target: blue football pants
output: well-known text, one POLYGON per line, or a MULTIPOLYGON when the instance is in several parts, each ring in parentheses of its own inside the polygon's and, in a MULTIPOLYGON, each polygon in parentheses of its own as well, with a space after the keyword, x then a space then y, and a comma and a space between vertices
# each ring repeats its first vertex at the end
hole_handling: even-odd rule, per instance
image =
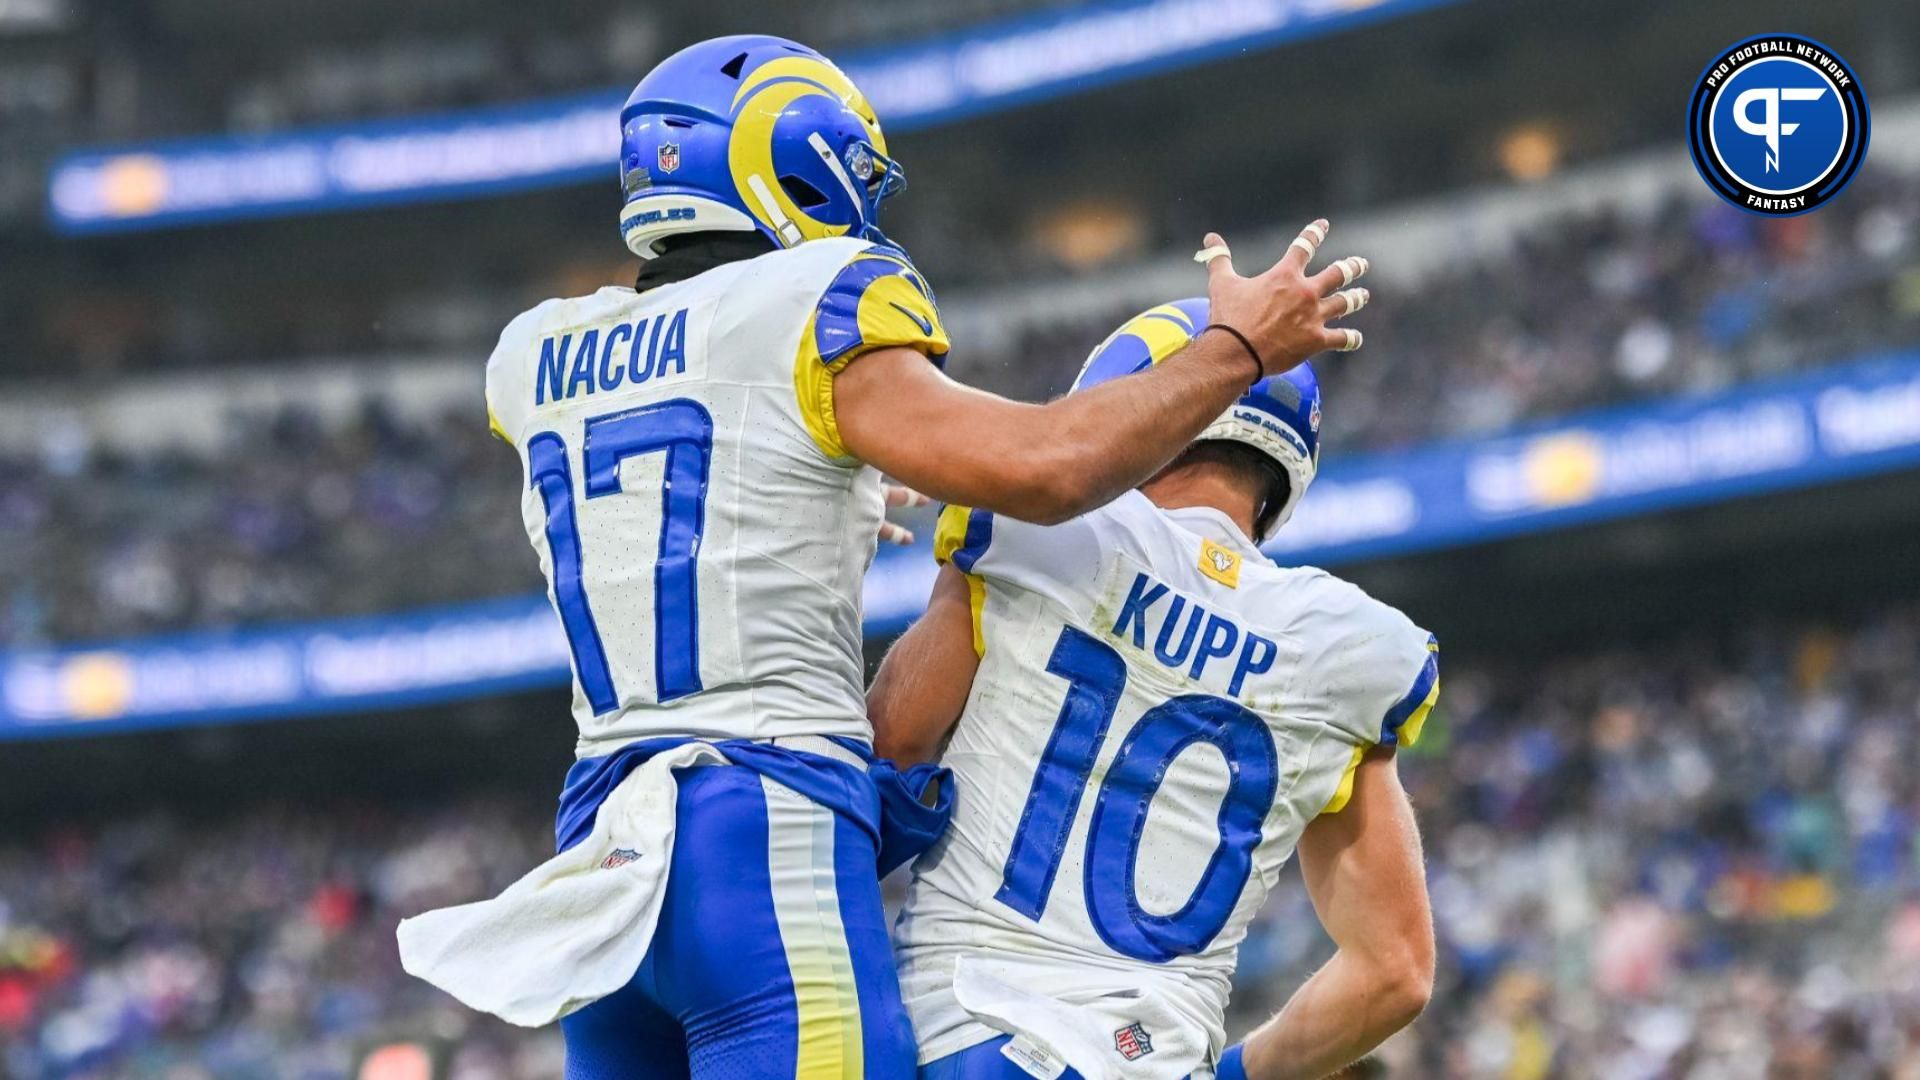
POLYGON ((877 878, 875 839, 854 820, 740 766, 709 766, 680 772, 677 833, 669 881, 657 931, 642 965, 627 987, 563 1019, 567 1080, 913 1080, 917 1051, 898 985, 877 878))

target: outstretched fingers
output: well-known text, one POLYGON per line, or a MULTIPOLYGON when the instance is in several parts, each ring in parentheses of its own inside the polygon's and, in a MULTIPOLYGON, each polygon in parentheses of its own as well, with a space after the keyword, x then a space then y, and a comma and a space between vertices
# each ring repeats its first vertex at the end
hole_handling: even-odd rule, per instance
POLYGON ((1308 279, 1323 296, 1336 289, 1345 289, 1365 274, 1370 267, 1369 260, 1359 256, 1349 256, 1335 261, 1308 279))
POLYGON ((1339 259, 1318 273, 1308 274, 1308 268, 1329 235, 1330 223, 1318 218, 1305 226, 1267 272, 1244 278, 1234 268, 1229 249, 1220 234, 1208 233, 1194 259, 1207 266, 1210 318, 1244 336, 1265 371, 1272 373, 1289 369, 1314 353, 1329 350, 1349 352, 1362 346, 1361 332, 1343 327, 1330 328, 1325 324, 1354 314, 1370 303, 1370 290, 1351 287, 1370 268, 1366 259, 1355 256, 1339 259))
POLYGON ((1363 336, 1359 330, 1341 327, 1339 328, 1325 328, 1321 330, 1322 347, 1327 350, 1343 352, 1349 352, 1359 349, 1363 343, 1363 336))
POLYGON ((1316 219, 1303 228, 1291 242, 1274 267, 1274 271, 1291 273, 1304 276, 1307 265, 1311 262, 1330 230, 1330 223, 1325 219, 1316 219))
POLYGON ((1320 301, 1320 314, 1323 321, 1341 318, 1354 314, 1364 308, 1370 302, 1370 291, 1364 288, 1338 290, 1320 301))
POLYGON ((1230 250, 1224 239, 1218 233, 1207 233, 1203 239, 1203 246, 1194 256, 1194 261, 1204 264, 1207 269, 1210 285, 1221 276, 1234 274, 1230 250))

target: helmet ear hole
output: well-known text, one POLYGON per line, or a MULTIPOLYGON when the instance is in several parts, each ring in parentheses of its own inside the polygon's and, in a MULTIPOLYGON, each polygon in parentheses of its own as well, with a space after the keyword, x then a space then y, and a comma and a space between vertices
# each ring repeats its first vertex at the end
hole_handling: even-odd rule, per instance
POLYGON ((778 178, 781 187, 799 209, 809 209, 823 205, 828 201, 827 196, 806 179, 793 174, 786 174, 778 178))

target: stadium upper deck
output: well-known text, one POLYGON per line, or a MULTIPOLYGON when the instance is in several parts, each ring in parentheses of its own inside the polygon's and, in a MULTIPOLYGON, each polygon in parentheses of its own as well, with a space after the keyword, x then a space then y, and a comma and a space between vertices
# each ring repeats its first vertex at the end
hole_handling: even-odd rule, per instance
MULTIPOLYGON (((1725 497, 1714 485, 1726 454, 1704 439, 1724 427, 1746 440, 1738 458, 1774 469, 1781 482, 1815 467, 1813 433, 1766 423, 1773 401, 1804 398, 1782 390, 1741 410, 1663 421, 1659 440, 1594 445, 1590 485, 1548 498, 1528 487, 1528 448, 1486 449, 1455 469, 1475 477, 1471 501, 1449 493, 1443 479, 1393 464, 1353 477, 1354 452, 1450 436, 1488 437, 1519 423, 1611 403, 1699 392, 1920 345, 1920 176, 1886 168, 1865 177, 1845 200, 1815 216, 1772 223, 1676 193, 1632 209, 1613 202, 1580 211, 1583 174, 1545 185, 1565 209, 1505 233, 1481 229, 1478 248, 1458 247, 1442 273, 1396 274, 1383 251, 1365 352, 1322 362, 1327 398, 1327 477, 1285 540, 1316 558, 1352 555, 1325 545, 1379 538, 1404 551, 1453 519, 1452 543, 1511 528, 1516 514, 1626 498, 1653 485, 1680 502, 1725 497), (1670 463, 1650 472, 1652 447, 1670 463), (1497 492, 1493 469, 1514 480, 1497 492)), ((335 368, 232 371, 195 380, 153 375, 119 389, 109 376, 71 377, 0 407, 0 578, 0 647, 309 616, 398 611, 424 604, 526 594, 538 585, 514 508, 513 456, 487 441, 475 408, 484 337, 466 355, 429 363, 416 356, 335 368)), ((1154 299, 1126 280, 1087 279, 1094 303, 1060 304, 1057 318, 1021 315, 1023 331, 1004 333, 1013 294, 988 290, 956 301, 949 319, 959 343, 949 369, 962 379, 1019 396, 1042 397, 1065 388, 1087 346, 1154 299)), ((1920 435, 1882 432, 1860 448, 1912 446, 1920 435)), ((280 329, 283 341, 327 322, 320 311, 280 329)), ((1421 210, 1426 216, 1466 215, 1472 199, 1421 210)), ((1367 217, 1389 226, 1413 218, 1388 207, 1367 217)), ((1875 383, 1875 394, 1898 394, 1898 371, 1875 383)), ((1180 274, 1178 252, 1154 261, 1180 274)), ((1866 413, 1833 421, 1852 431, 1866 413)))
MULTIPOLYGON (((587 16, 555 22, 587 43, 543 67, 550 81, 522 83, 509 73, 473 92, 440 86, 406 48, 432 49, 450 30, 419 12, 368 47, 373 9, 354 4, 294 14, 262 54, 232 60, 222 49, 222 12, 243 29, 271 17, 245 5, 79 5, 64 32, 0 38, 7 80, 42 72, 57 90, 0 96, 0 167, 32 175, 0 186, 26 195, 0 216, 0 319, 11 331, 4 377, 251 363, 434 347, 481 349, 504 319, 535 299, 630 277, 633 268, 614 238, 612 170, 573 172, 569 187, 464 201, 115 237, 56 238, 46 226, 45 171, 56 151, 136 136, 282 130, 307 122, 536 99, 549 92, 616 93, 662 51, 712 30, 744 28, 729 5, 669 6, 626 36, 587 16), (313 111, 252 110, 236 104, 252 81, 295 79, 330 55, 389 74, 376 77, 351 66, 321 81, 355 92, 389 77, 417 87, 417 96, 360 108, 319 94, 290 93, 313 111), (168 103, 178 99, 219 112, 176 116, 168 103)), ((945 294, 978 283, 1072 277, 1190 243, 1207 227, 1242 235, 1309 212, 1335 216, 1672 143, 1685 86, 1737 7, 1741 21, 1788 16, 1807 32, 1878 41, 1920 21, 1909 5, 1881 0, 1804 12, 1779 0, 1672 5, 1645 0, 1567 11, 1552 20, 1522 18, 1525 0, 1392 1, 1361 5, 1203 0, 1238 11, 1379 11, 1381 20, 1358 29, 1216 54, 1193 66, 898 134, 894 142, 914 181, 908 196, 889 206, 887 225, 945 294), (1671 73, 1618 82, 1613 74, 1629 55, 1639 71, 1671 73), (1872 17, 1871 36, 1852 29, 1872 17)), ((1018 0, 954 5, 936 21, 868 15, 894 6, 843 1, 826 10, 851 14, 761 28, 897 49, 932 32, 1020 15, 1018 0)), ((1897 56, 1868 49, 1853 58, 1882 104, 1914 83, 1897 56)), ((541 35, 489 4, 463 30, 537 53, 541 35)), ((1099 80, 1096 72, 1055 86, 1062 93, 1099 80)))

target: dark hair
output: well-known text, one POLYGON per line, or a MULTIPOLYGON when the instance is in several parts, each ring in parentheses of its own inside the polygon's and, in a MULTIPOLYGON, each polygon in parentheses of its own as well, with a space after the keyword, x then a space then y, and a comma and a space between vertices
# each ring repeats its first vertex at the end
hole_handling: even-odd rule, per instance
POLYGON ((1290 495, 1291 485, 1288 473, 1270 457, 1242 443, 1221 439, 1196 441, 1172 462, 1174 467, 1190 464, 1208 464, 1220 466, 1235 474, 1256 496, 1253 540, 1261 542, 1272 529, 1290 495))

